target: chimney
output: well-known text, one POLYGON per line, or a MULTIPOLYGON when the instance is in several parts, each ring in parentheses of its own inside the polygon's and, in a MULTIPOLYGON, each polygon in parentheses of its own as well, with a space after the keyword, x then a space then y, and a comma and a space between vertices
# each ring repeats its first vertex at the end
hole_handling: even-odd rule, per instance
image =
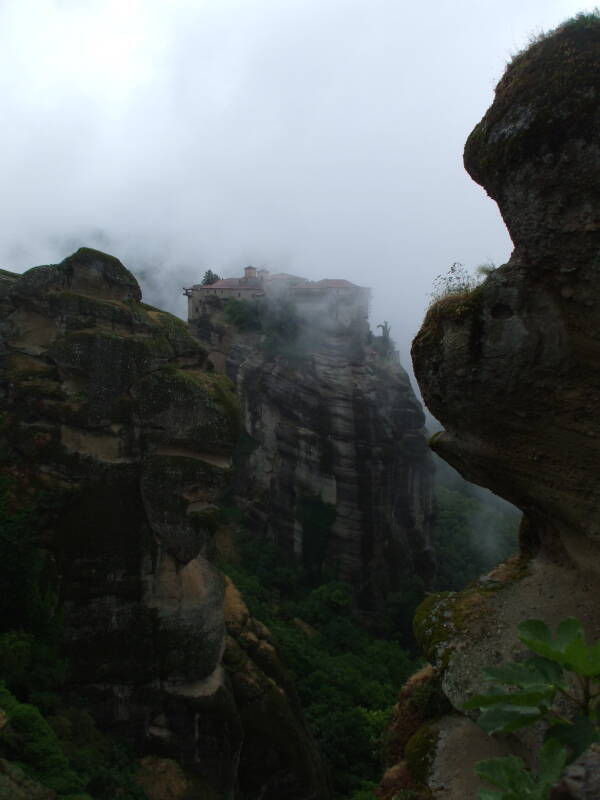
POLYGON ((247 266, 244 270, 244 277, 246 280, 251 279, 255 279, 257 274, 257 271, 255 267, 251 266, 247 266))

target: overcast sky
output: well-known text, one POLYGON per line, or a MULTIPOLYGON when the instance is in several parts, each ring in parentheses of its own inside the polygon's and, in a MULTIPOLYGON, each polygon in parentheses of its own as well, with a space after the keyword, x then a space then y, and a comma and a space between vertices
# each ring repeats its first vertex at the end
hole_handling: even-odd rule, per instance
POLYGON ((457 260, 472 268, 485 261, 506 262, 512 247, 496 206, 462 169, 462 151, 466 137, 488 107, 506 61, 536 33, 593 6, 567 0, 436 0, 417 4, 387 0, 0 0, 1 191, 0 266, 17 271, 60 260, 84 243, 113 253, 136 272, 145 271, 145 299, 184 315, 181 285, 198 282, 208 267, 225 276, 238 274, 246 264, 318 278, 344 277, 373 288, 372 325, 388 319, 406 365, 410 343, 422 319, 434 278, 457 260))

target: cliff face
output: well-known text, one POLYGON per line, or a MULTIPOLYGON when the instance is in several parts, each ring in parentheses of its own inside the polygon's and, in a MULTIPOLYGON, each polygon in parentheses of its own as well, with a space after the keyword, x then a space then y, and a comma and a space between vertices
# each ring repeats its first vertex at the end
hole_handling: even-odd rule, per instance
POLYGON ((244 430, 243 447, 237 455, 235 490, 238 503, 243 506, 259 533, 277 542, 317 575, 324 569, 354 585, 360 606, 365 613, 381 611, 388 593, 402 590, 416 573, 427 582, 435 569, 429 543, 432 468, 424 437, 424 416, 404 371, 396 359, 379 355, 368 343, 368 328, 363 314, 336 314, 332 308, 321 308, 312 315, 309 307, 301 310, 294 335, 287 341, 270 342, 267 322, 262 331, 242 332, 225 319, 226 303, 211 297, 192 326, 216 363, 222 363, 236 385, 241 402, 244 430))
MULTIPOLYGON (((463 594, 430 597, 417 613, 416 632, 426 653, 441 673, 443 692, 458 712, 470 695, 482 688, 481 668, 524 654, 516 638, 516 623, 528 618, 541 618, 552 626, 566 616, 580 617, 590 637, 599 636, 600 511, 597 486, 600 431, 600 271, 600 140, 599 93, 600 20, 592 15, 568 23, 515 58, 497 87, 494 103, 470 136, 465 149, 465 167, 498 204, 516 246, 509 262, 495 271, 475 292, 443 298, 430 309, 413 345, 414 366, 426 403, 446 427, 431 447, 468 478, 516 504, 524 513, 520 560, 500 567, 463 594)), ((475 797, 477 788, 471 779, 473 762, 506 747, 488 739, 465 717, 443 720, 430 727, 430 767, 425 777, 436 798, 475 797)), ((520 746, 527 757, 536 742, 522 735, 520 746)))
POLYGON ((34 268, 22 275, 0 272, 0 388, 3 396, 2 443, 10 455, 2 461, 2 474, 10 478, 15 495, 34 490, 52 494, 59 509, 45 532, 45 567, 64 613, 63 640, 72 678, 62 693, 81 697, 101 725, 134 741, 146 751, 174 758, 188 771, 192 797, 232 798, 238 785, 267 797, 317 798, 328 795, 323 772, 266 629, 253 622, 240 599, 232 603, 221 574, 209 563, 219 519, 219 498, 230 480, 231 454, 239 432, 239 410, 232 385, 226 377, 205 372, 206 353, 180 320, 143 304, 136 280, 115 258, 83 248, 60 264, 34 268), (266 721, 276 716, 278 723, 270 734, 266 721))

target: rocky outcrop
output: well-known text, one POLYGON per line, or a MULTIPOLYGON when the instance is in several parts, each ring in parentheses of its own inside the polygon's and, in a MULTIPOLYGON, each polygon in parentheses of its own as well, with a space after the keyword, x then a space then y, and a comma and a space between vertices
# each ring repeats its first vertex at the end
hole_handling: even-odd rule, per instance
POLYGON ((428 406, 444 423, 446 431, 435 440, 432 448, 473 481, 487 486, 522 509, 530 521, 530 538, 544 531, 539 543, 546 547, 555 532, 567 549, 578 536, 598 537, 600 522, 593 476, 597 462, 597 413, 598 301, 597 255, 600 244, 599 180, 600 176, 597 106, 600 76, 596 65, 599 21, 567 26, 517 57, 498 85, 495 102, 471 135, 465 149, 465 166, 497 202, 516 246, 509 262, 492 274, 482 286, 467 296, 451 296, 432 307, 413 345, 414 367, 428 406))
POLYGON ((27 776, 21 767, 4 759, 0 759, 0 797, 4 800, 56 800, 57 796, 55 792, 41 785, 27 776))
MULTIPOLYGON (((600 92, 600 18, 593 14, 579 16, 536 42, 513 60, 497 87, 494 103, 470 136, 465 149, 465 167, 497 203, 516 246, 509 262, 495 271, 473 292, 445 297, 431 308, 412 346, 415 371, 427 405, 446 428, 433 442, 431 447, 470 480, 489 488, 524 511, 520 560, 507 564, 462 594, 430 597, 417 614, 416 631, 434 665, 442 672, 443 690, 457 712, 481 685, 481 667, 520 656, 524 650, 516 640, 515 624, 527 618, 541 618, 551 625, 568 616, 579 616, 591 638, 600 636, 598 577, 600 570, 600 508, 598 504, 600 316, 600 118, 597 111, 600 92)), ((458 796, 433 786, 435 798, 458 796)), ((521 736, 526 759, 533 741, 521 736)), ((461 768, 470 770, 472 758, 465 758, 461 768)), ((435 774, 439 751, 429 774, 435 774)))
MULTIPOLYGON (((278 308, 262 310, 266 321, 261 331, 247 332, 226 319, 227 302, 213 296, 204 302, 204 310, 190 325, 217 365, 222 365, 236 385, 241 402, 244 436, 236 457, 235 496, 259 534, 275 541, 317 575, 324 569, 354 586, 360 609, 376 618, 390 592, 402 592, 419 574, 427 585, 434 572, 433 554, 429 546, 432 468, 424 434, 424 416, 406 374, 392 351, 385 358, 371 346, 364 312, 339 314, 337 309, 303 305, 291 336, 273 341, 269 315, 277 318, 278 308)), ((291 307, 287 318, 295 318, 291 307)))
POLYGON ((136 781, 143 789, 149 800, 184 800, 189 794, 189 783, 183 771, 175 761, 154 756, 146 756, 140 760, 139 770, 136 776, 136 781))
POLYGON ((239 433, 239 411, 233 387, 227 377, 206 372, 206 354, 181 320, 142 303, 138 283, 116 258, 83 248, 60 264, 33 268, 21 276, 0 272, 1 350, 0 383, 3 399, 2 442, 11 456, 1 466, 20 490, 52 492, 58 510, 45 533, 46 569, 64 613, 63 640, 72 678, 64 693, 82 698, 101 726, 135 741, 144 751, 175 760, 184 767, 192 787, 186 797, 233 798, 240 783, 239 763, 246 758, 271 759, 272 774, 258 770, 251 787, 265 798, 279 796, 266 784, 276 779, 293 787, 288 796, 305 799, 328 796, 322 769, 293 697, 287 699, 281 676, 251 655, 245 657, 263 693, 277 694, 281 723, 273 741, 264 729, 259 740, 253 735, 257 724, 266 727, 270 706, 256 706, 249 726, 236 684, 239 670, 230 668, 226 646, 225 579, 210 562, 219 516, 219 499, 231 478, 231 455, 239 433), (304 758, 287 758, 292 749, 303 752, 304 758))
POLYGON ((600 745, 594 744, 584 754, 568 767, 562 779, 552 790, 550 800, 592 800, 600 796, 600 745))

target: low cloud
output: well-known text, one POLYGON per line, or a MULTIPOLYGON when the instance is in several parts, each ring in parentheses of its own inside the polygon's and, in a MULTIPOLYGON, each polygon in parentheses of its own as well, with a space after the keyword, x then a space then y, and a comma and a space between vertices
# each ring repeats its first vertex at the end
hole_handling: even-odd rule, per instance
POLYGON ((425 308, 433 278, 456 260, 470 266, 489 260, 502 264, 512 246, 495 206, 465 174, 460 161, 464 139, 490 103, 494 84, 511 52, 526 43, 528 31, 554 25, 577 9, 572 2, 508 2, 498 7, 466 0, 411 7, 389 0, 192 1, 6 0, 0 8, 0 88, 4 109, 0 151, 3 180, 0 266, 15 270, 60 260, 81 245, 100 247, 119 257, 140 276, 148 301, 184 315, 181 287, 198 281, 208 267, 223 275, 238 274, 247 263, 318 279, 341 277, 373 288, 372 325, 389 319, 404 362, 425 308))

